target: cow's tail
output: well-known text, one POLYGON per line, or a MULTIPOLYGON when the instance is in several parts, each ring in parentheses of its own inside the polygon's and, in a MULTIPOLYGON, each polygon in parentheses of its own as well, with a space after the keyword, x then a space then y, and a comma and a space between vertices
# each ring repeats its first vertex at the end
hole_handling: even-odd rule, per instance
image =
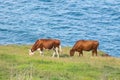
POLYGON ((58 51, 60 55, 62 51, 61 46, 62 45, 59 45, 59 48, 58 51))

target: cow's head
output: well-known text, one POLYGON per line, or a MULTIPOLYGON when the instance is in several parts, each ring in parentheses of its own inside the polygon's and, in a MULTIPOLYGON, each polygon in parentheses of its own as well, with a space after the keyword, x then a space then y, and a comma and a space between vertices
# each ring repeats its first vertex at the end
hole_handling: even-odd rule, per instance
POLYGON ((34 54, 31 50, 30 48, 29 50, 29 55, 33 55, 34 54))
POLYGON ((72 50, 71 48, 70 52, 70 56, 74 56, 75 50, 72 50))

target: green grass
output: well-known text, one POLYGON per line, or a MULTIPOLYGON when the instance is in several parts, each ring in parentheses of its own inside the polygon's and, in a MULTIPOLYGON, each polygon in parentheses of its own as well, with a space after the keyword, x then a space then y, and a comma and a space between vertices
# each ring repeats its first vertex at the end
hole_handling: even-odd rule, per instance
POLYGON ((92 57, 92 56, 91 52, 84 52, 83 56, 79 57, 77 52, 76 54, 75 52, 75 56, 71 57, 70 58, 69 53, 70 47, 63 47, 62 49, 62 53, 60 54, 60 58, 55 57, 54 59, 52 56, 52 52, 54 51, 49 51, 45 50, 44 52, 44 56, 40 56, 39 52, 36 51, 34 55, 33 56, 29 56, 28 53, 28 49, 32 48, 30 47, 32 46, 24 45, 7 45, 5 46, 0 46, 0 80, 120 80, 120 60, 119 58, 109 57, 100 57, 102 56, 100 55, 105 53, 101 51, 98 52, 99 55, 96 57, 92 57))

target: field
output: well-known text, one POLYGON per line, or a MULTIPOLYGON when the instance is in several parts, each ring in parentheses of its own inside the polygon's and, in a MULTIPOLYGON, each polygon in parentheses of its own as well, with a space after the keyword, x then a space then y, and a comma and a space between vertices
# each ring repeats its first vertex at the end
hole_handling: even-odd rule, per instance
POLYGON ((70 55, 69 54, 70 47, 62 47, 62 53, 60 54, 60 58, 54 57, 53 59, 52 55, 52 51, 49 51, 45 50, 44 52, 44 56, 40 56, 39 52, 36 51, 34 55, 33 56, 29 56, 28 53, 28 49, 32 48, 31 47, 31 45, 7 45, 5 46, 1 45, 0 48, 0 80, 120 80, 120 58, 110 57, 103 57, 100 55, 105 53, 101 51, 97 52, 100 54, 96 57, 92 57, 91 54, 91 52, 84 52, 84 56, 79 57, 77 52, 73 57, 68 56, 70 55))

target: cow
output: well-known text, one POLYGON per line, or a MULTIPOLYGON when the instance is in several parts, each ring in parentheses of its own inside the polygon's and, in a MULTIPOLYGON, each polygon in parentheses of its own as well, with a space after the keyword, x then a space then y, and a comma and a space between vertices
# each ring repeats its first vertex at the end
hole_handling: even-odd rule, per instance
POLYGON ((61 53, 61 45, 59 44, 61 44, 60 40, 56 39, 40 39, 38 40, 37 40, 29 51, 29 55, 33 55, 34 53, 34 51, 39 50, 41 55, 43 55, 43 50, 45 49, 49 49, 49 50, 53 49, 54 53, 53 52, 53 57, 54 57, 56 53, 58 58, 59 56, 60 51, 61 53))
POLYGON ((94 53, 97 57, 97 49, 99 45, 99 42, 94 40, 78 40, 75 44, 70 51, 70 56, 74 56, 75 51, 79 52, 79 56, 82 55, 83 57, 83 51, 91 51, 92 49, 92 56, 94 56, 94 53))

